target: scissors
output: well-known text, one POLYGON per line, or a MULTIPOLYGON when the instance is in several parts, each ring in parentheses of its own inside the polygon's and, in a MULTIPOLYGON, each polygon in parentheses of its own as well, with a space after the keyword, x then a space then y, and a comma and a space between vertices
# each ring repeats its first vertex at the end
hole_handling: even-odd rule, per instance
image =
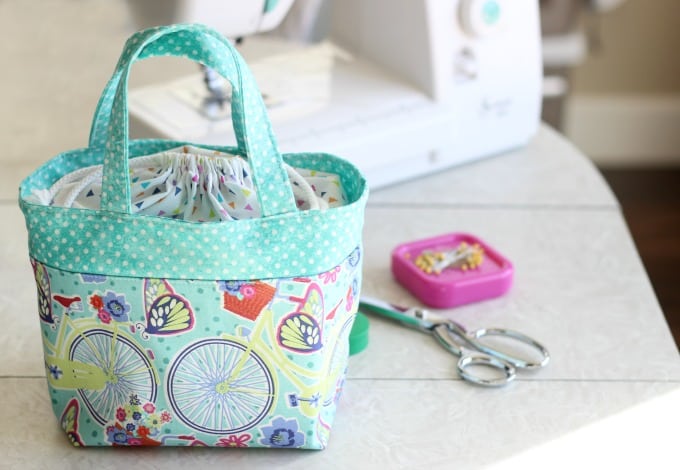
POLYGON ((517 369, 537 369, 546 366, 551 358, 547 349, 537 341, 522 333, 504 328, 483 328, 472 331, 468 331, 460 324, 445 317, 418 307, 408 308, 396 306, 380 300, 362 296, 360 300, 360 309, 365 312, 380 315, 396 321, 408 327, 433 335, 446 350, 460 358, 457 364, 458 374, 466 381, 483 386, 494 387, 506 385, 515 379, 517 369), (523 344, 536 351, 538 360, 532 361, 489 347, 478 340, 488 336, 507 338, 523 344), (474 373, 475 366, 486 366, 501 372, 490 379, 474 373))

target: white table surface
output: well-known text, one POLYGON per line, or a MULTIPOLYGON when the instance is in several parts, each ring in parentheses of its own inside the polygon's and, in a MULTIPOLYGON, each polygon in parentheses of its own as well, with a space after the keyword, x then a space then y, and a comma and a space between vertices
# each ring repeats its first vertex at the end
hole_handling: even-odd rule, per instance
MULTIPOLYGON (((457 378, 453 359, 432 338, 372 317, 369 348, 350 360, 348 377, 328 449, 321 452, 223 451, 215 450, 171 449, 124 452, 106 449, 80 450, 70 448, 52 413, 46 390, 33 278, 27 258, 25 227, 14 198, 1 198, 0 213, 6 228, 1 232, 0 309, 5 324, 0 333, 5 360, 0 362, 0 415, 4 424, 0 431, 0 467, 43 468, 56 463, 56 468, 117 468, 123 465, 144 468, 174 468, 236 465, 251 468, 430 468, 473 468, 492 464, 534 461, 531 456, 553 442, 571 442, 569 436, 639 404, 680 389, 680 358, 615 199, 589 161, 550 129, 543 127, 527 148, 373 193, 367 206, 365 227, 364 294, 410 305, 416 301, 392 280, 389 270, 389 252, 398 243, 453 231, 475 233, 513 261, 515 268, 514 286, 507 296, 443 312, 471 328, 495 325, 518 329, 540 339, 552 351, 552 361, 546 369, 521 376, 507 388, 489 390, 469 385, 457 378)), ((653 422, 638 442, 653 448, 639 447, 636 452, 658 452, 653 422)), ((680 402, 667 399, 666 419, 680 423, 680 402)))

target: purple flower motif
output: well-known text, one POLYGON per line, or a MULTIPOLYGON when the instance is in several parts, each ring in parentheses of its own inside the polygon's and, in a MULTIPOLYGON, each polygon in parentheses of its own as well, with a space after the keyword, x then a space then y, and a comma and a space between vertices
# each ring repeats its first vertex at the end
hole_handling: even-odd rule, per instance
POLYGON ((120 322, 128 321, 128 314, 130 311, 130 305, 126 303, 124 295, 119 295, 109 290, 103 298, 103 309, 109 314, 113 320, 120 322))
POLYGON ((119 427, 109 427, 107 430, 107 438, 109 442, 120 445, 127 444, 127 435, 125 430, 119 427))
POLYGON ((136 426, 134 423, 128 423, 126 426, 126 430, 129 432, 133 432, 135 430, 136 426))
POLYGON ((138 421, 142 418, 142 414, 140 412, 136 411, 135 410, 132 415, 133 420, 138 421))
POLYGON ((305 442, 305 437, 303 433, 299 432, 297 420, 295 418, 288 420, 280 416, 273 419, 270 425, 260 429, 264 437, 258 442, 266 447, 283 448, 295 448, 303 446, 305 442))
POLYGON ((220 291, 226 292, 232 295, 235 295, 240 293, 241 286, 245 284, 245 282, 232 280, 226 281, 218 281, 218 286, 220 291))

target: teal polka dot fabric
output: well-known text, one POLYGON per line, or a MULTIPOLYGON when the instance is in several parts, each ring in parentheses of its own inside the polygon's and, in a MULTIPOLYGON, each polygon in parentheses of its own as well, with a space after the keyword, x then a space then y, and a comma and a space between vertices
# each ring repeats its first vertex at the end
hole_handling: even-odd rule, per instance
POLYGON ((174 25, 141 31, 129 39, 112 77, 105 88, 94 116, 88 147, 59 154, 24 180, 20 188, 20 204, 26 219, 31 257, 47 266, 71 272, 130 277, 209 280, 222 279, 246 280, 284 278, 319 273, 338 265, 360 242, 368 190, 364 177, 351 163, 334 156, 320 153, 280 154, 257 86, 242 58, 222 35, 201 25, 174 25), (131 65, 136 61, 162 55, 183 56, 214 68, 233 84, 232 116, 238 147, 210 147, 246 157, 252 169, 263 217, 258 219, 202 223, 131 214, 129 158, 158 152, 189 143, 160 140, 128 140, 127 83, 131 65), (80 168, 103 163, 102 206, 100 210, 74 209, 40 205, 26 200, 33 190, 48 189, 61 177, 80 168), (293 166, 339 174, 348 198, 348 205, 323 211, 298 211, 283 165, 284 161, 293 166))
POLYGON ((259 188, 258 193, 264 216, 288 212, 295 208, 291 189, 277 149, 261 96, 247 67, 238 53, 223 35, 204 27, 177 25, 146 30, 133 35, 127 42, 115 72, 102 97, 95 120, 90 146, 98 146, 104 143, 104 165, 102 207, 114 211, 130 213, 130 189, 127 145, 128 140, 127 85, 130 68, 135 61, 147 58, 166 55, 183 56, 211 67, 232 83, 232 119, 240 153, 249 157, 254 179, 259 188), (111 117, 110 124, 105 124, 109 108, 111 117))

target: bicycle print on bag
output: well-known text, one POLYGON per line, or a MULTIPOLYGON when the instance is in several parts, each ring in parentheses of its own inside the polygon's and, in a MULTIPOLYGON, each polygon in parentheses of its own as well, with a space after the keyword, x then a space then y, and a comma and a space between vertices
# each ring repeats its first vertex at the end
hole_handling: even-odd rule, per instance
POLYGON ((73 445, 149 446, 170 445, 237 447, 324 448, 342 387, 349 350, 348 339, 357 304, 354 298, 360 285, 360 252, 358 248, 340 265, 319 275, 273 280, 241 281, 204 281, 130 278, 72 273, 52 268, 32 259, 37 288, 47 374, 53 407, 73 445))

